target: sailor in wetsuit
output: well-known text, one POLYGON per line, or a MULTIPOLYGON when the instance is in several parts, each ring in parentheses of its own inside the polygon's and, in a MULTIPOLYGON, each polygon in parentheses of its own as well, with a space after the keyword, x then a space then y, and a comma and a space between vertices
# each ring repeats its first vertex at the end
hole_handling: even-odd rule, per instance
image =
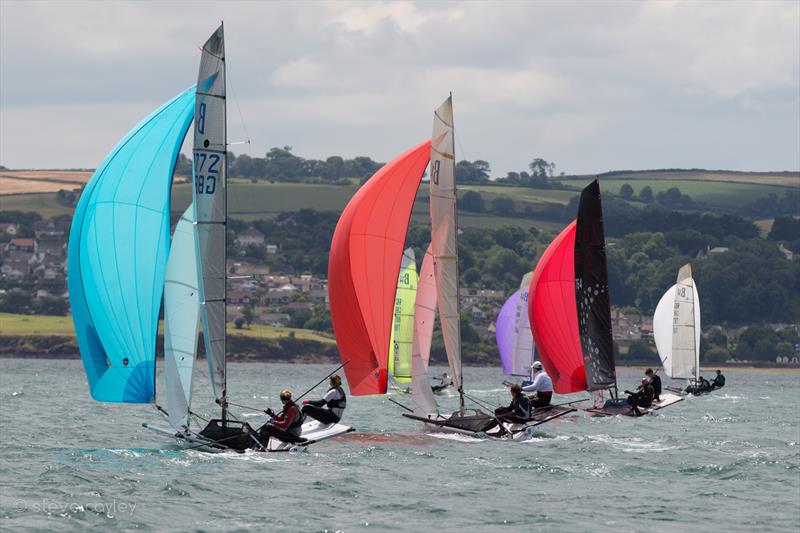
POLYGON ((629 395, 627 401, 636 416, 640 416, 642 414, 638 408, 641 407, 649 407, 652 405, 654 393, 652 386, 647 378, 643 378, 639 387, 638 387, 636 392, 625 391, 625 393, 629 395))
POLYGON ((508 407, 500 407, 494 410, 495 416, 504 421, 522 423, 526 422, 530 419, 531 413, 530 401, 526 395, 522 393, 522 388, 517 384, 513 384, 510 389, 512 400, 508 407))
POLYGON ((303 400, 302 414, 315 419, 324 424, 334 424, 340 421, 346 406, 346 396, 341 384, 341 377, 334 373, 330 378, 330 388, 321 400, 303 400))
POLYGON ((533 374, 533 382, 529 385, 522 387, 523 392, 535 392, 529 399, 533 408, 542 407, 550 405, 553 392, 552 380, 543 368, 542 362, 536 361, 531 367, 533 374))
POLYGON ((648 368, 645 373, 650 382, 654 390, 654 394, 653 401, 660 402, 660 396, 662 389, 662 384, 661 380, 659 376, 653 372, 652 368, 648 368))
POLYGON ((258 431, 262 443, 266 445, 270 437, 274 437, 282 441, 291 443, 298 441, 301 435, 301 430, 304 418, 299 408, 292 400, 292 392, 288 389, 283 389, 280 393, 280 399, 283 404, 283 409, 276 415, 270 408, 266 411, 269 416, 274 417, 273 420, 265 424, 258 431))
POLYGON ((712 382, 710 386, 711 390, 724 387, 725 383, 725 376, 721 374, 721 370, 717 369, 716 372, 716 376, 712 382))

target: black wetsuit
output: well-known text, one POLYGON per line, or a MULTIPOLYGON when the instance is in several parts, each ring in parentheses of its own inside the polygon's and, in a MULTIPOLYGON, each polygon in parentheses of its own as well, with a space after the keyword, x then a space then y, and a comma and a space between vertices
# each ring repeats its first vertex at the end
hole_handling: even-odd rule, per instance
POLYGON ((530 401, 525 394, 521 393, 514 397, 508 407, 500 407, 495 410, 495 416, 502 418, 504 421, 525 423, 530 419, 531 411, 530 401))
POLYGON ((628 404, 635 408, 639 407, 650 407, 652 404, 654 396, 654 390, 652 385, 649 382, 647 385, 641 386, 637 392, 633 393, 628 396, 628 404))
POLYGON ((711 388, 713 389, 720 388, 724 387, 725 383, 725 379, 724 375, 720 374, 718 374, 711 383, 711 388))
POLYGON ((654 393, 653 400, 656 401, 660 401, 660 395, 662 391, 662 385, 661 378, 657 375, 654 374, 650 380, 650 384, 653 388, 654 393))

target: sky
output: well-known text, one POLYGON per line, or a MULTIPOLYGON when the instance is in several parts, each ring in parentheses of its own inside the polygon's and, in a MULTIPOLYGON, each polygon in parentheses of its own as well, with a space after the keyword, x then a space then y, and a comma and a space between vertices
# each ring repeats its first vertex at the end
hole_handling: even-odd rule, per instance
POLYGON ((93 2, 27 2, 0 0, 0 164, 13 168, 94 168, 128 130, 154 109, 196 81, 200 46, 224 19, 229 88, 229 142, 251 140, 249 145, 232 145, 232 151, 262 157, 271 147, 291 146, 294 153, 307 158, 368 156, 386 162, 431 135, 433 110, 453 92, 457 159, 489 161, 493 178, 524 169, 534 157, 556 163, 558 173, 597 173, 618 169, 697 168, 760 171, 800 170, 800 1, 639 2, 175 2, 115 1, 93 2))

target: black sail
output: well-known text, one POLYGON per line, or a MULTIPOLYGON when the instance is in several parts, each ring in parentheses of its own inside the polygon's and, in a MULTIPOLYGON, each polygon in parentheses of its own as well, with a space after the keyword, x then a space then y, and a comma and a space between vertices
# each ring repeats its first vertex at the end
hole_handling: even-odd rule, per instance
POLYGON ((615 363, 613 348, 607 265, 601 199, 598 181, 596 180, 582 190, 578 212, 574 253, 575 279, 575 293, 577 306, 579 335, 587 381, 587 387, 590 391, 608 388, 616 384, 615 363))

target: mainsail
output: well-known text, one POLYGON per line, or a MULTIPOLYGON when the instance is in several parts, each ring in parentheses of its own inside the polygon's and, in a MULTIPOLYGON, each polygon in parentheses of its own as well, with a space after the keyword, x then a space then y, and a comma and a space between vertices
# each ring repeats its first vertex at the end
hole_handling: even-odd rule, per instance
POLYGON ((333 235, 328 270, 330 310, 337 342, 350 390, 352 395, 385 394, 387 386, 387 372, 392 315, 403 248, 414 199, 430 156, 430 141, 425 141, 385 165, 363 185, 351 199, 340 217, 333 235))
POLYGON ((196 267, 196 253, 195 236, 192 219, 194 208, 191 204, 181 217, 174 231, 166 272, 166 278, 164 288, 164 341, 166 408, 170 424, 177 429, 188 428, 193 366, 196 355, 199 320, 199 292, 196 267))
POLYGON ((532 273, 527 273, 522 280, 519 289, 512 294, 503 306, 496 322, 496 338, 504 374, 512 376, 530 377, 531 373, 530 368, 533 362, 535 345, 528 317, 528 298, 532 273))
POLYGON ((665 373, 670 377, 676 379, 699 379, 700 313, 699 297, 695 287, 690 264, 686 264, 679 271, 676 284, 669 288, 660 300, 656 308, 653 321, 653 332, 656 345, 665 373))
POLYGON ((99 401, 137 403, 152 402, 155 395, 155 355, 158 324, 169 246, 169 219, 170 189, 174 168, 181 145, 191 121, 195 95, 192 86, 147 117, 124 137, 100 165, 87 184, 75 210, 68 246, 68 286, 75 330, 92 397, 99 401))
POLYGON ((574 258, 575 280, 575 295, 578 312, 578 324, 588 390, 592 391, 608 388, 616 385, 615 361, 613 347, 609 292, 601 198, 598 181, 594 180, 581 193, 576 229, 574 258))
POLYGON ((393 316, 390 343, 390 353, 388 361, 388 373, 397 383, 409 383, 411 379, 411 366, 412 344, 414 329, 414 311, 418 279, 414 249, 410 246, 403 255, 397 286, 393 316))
POLYGON ((193 153, 193 195, 195 228, 197 233, 198 259, 197 268, 200 285, 201 314, 206 352, 208 358, 210 378, 217 402, 225 409, 226 387, 226 348, 225 344, 226 310, 226 175, 227 163, 225 76, 224 26, 220 25, 203 46, 199 73, 194 117, 195 121, 193 153))
POLYGON ((458 390, 462 391, 462 375, 459 297, 458 290, 459 278, 457 254, 457 235, 455 167, 452 95, 435 111, 431 144, 430 179, 431 247, 433 256, 439 315, 447 355, 453 383, 458 390))

